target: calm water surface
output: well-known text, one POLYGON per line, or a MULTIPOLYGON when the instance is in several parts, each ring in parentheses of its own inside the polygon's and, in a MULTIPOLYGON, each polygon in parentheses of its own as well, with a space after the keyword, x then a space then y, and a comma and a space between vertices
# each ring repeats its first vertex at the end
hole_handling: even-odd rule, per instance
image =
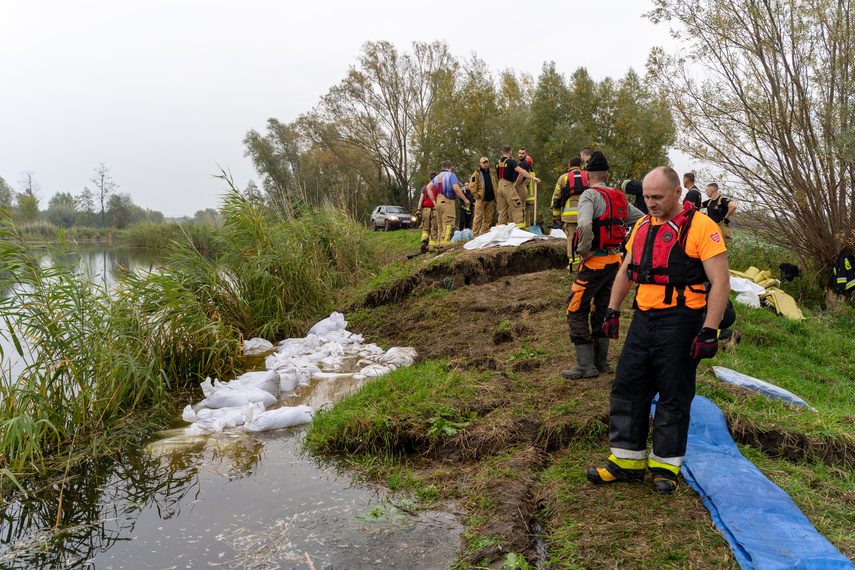
MULTIPOLYGON (((453 505, 442 511, 405 512, 406 498, 396 497, 377 485, 356 483, 334 463, 300 454, 301 429, 253 433, 238 431, 208 436, 184 436, 182 420, 177 416, 174 429, 159 434, 137 450, 117 451, 115 457, 88 462, 53 487, 3 508, 0 512, 0 568, 101 568, 105 569, 248 568, 352 569, 383 568, 438 569, 454 563, 461 530, 453 505)), ((154 255, 136 250, 91 250, 82 252, 92 279, 114 279, 110 273, 118 267, 147 269, 158 262, 154 255)), ((333 401, 357 387, 351 377, 316 380, 285 398, 283 405, 309 404, 316 408, 333 401)), ((202 400, 201 390, 192 401, 202 400)))

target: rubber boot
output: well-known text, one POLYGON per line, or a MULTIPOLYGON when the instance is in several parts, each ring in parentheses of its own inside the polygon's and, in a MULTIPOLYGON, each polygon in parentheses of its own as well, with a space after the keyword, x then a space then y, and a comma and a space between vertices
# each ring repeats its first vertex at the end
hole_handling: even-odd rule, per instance
POLYGON ((426 240, 422 241, 421 240, 420 253, 422 253, 423 254, 427 252, 428 246, 428 241, 426 240))
POLYGON ((609 460, 604 468, 590 468, 587 473, 587 479, 591 482, 598 484, 606 484, 618 482, 625 482, 629 483, 642 482, 644 478, 645 469, 628 469, 622 468, 617 465, 613 461, 609 460))
POLYGON ((673 493, 677 487, 677 475, 668 469, 660 468, 650 468, 651 473, 653 476, 654 487, 660 495, 668 495, 673 493))
POLYGON ((586 343, 584 344, 576 344, 575 348, 577 361, 576 365, 571 369, 562 371, 561 376, 568 379, 585 378, 589 378, 598 376, 598 371, 594 364, 594 343, 586 343))
POLYGON ((608 352, 610 341, 611 340, 607 337, 596 338, 594 342, 594 361, 597 371, 602 374, 613 372, 613 368, 608 364, 608 352))

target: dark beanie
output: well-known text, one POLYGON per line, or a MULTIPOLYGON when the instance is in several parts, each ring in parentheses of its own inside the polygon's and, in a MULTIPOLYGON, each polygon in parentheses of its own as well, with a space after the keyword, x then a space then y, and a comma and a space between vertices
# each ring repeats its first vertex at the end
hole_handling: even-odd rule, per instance
POLYGON ((609 171, 609 165, 603 153, 599 151, 594 151, 587 163, 586 170, 590 172, 609 171))

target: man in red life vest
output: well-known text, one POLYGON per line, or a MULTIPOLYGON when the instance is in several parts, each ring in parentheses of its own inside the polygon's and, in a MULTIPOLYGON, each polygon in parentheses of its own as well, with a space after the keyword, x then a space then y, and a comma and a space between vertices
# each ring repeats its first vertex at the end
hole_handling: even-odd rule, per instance
POLYGON ((730 286, 725 244, 717 224, 688 203, 681 203, 680 178, 670 167, 658 167, 646 175, 643 181, 643 194, 650 213, 637 223, 627 244, 627 252, 613 286, 603 330, 611 338, 618 338, 620 307, 634 281, 638 284, 635 310, 618 363, 610 397, 609 439, 611 454, 603 468, 590 468, 586 477, 593 483, 638 482, 644 480, 645 468, 651 469, 655 489, 661 494, 671 494, 675 489, 686 448, 691 403, 695 393, 695 374, 700 359, 713 357, 718 349, 718 329, 727 303, 730 286), (653 421, 652 452, 647 452, 648 425, 651 403, 658 391, 659 397, 653 421), (704 284, 707 280, 710 284, 707 300, 704 284))
POLYGON ((626 227, 642 217, 642 213, 629 205, 623 193, 607 186, 609 164, 601 151, 594 151, 588 162, 587 180, 590 187, 583 191, 578 202, 578 214, 576 218, 576 236, 568 236, 582 261, 568 297, 567 319, 576 354, 576 366, 561 373, 564 378, 586 378, 613 371, 608 362, 609 339, 600 326, 606 313, 613 283, 621 262, 620 249, 626 234, 626 227))

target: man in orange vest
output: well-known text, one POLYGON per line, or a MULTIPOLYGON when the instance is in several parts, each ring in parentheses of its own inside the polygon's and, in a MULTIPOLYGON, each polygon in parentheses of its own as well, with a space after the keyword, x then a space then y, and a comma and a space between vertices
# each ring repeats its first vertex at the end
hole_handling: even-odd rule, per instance
POLYGON ((634 226, 623 262, 613 285, 603 329, 609 338, 619 338, 620 308, 633 283, 638 283, 635 299, 636 306, 618 362, 610 397, 609 438, 611 454, 604 467, 588 469, 587 480, 600 484, 643 481, 646 467, 652 472, 654 488, 661 494, 670 494, 675 490, 687 443, 691 403, 695 394, 696 369, 700 359, 713 357, 718 349, 718 332, 730 291, 728 266, 724 241, 717 224, 690 204, 680 201, 682 190, 677 173, 669 167, 657 167, 644 177, 643 194, 650 212, 634 226), (652 452, 647 451, 648 424, 652 400, 658 392, 659 396, 653 421, 652 452), (709 281, 708 297, 705 285, 709 281))

